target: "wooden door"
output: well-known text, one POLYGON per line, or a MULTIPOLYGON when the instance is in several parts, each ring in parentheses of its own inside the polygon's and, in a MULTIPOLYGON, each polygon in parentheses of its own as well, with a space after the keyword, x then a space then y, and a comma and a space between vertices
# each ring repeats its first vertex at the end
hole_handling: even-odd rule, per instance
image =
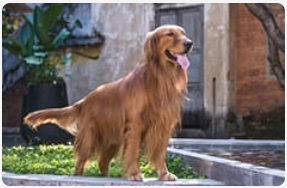
POLYGON ((175 7, 173 8, 171 7, 163 9, 159 8, 156 9, 156 26, 168 24, 174 24, 182 26, 187 31, 187 36, 193 40, 194 44, 193 52, 188 56, 191 64, 188 70, 188 93, 186 97, 190 100, 185 100, 183 122, 183 128, 204 128, 206 123, 204 122, 203 97, 203 46, 203 5, 196 5, 198 6, 182 7, 175 7))

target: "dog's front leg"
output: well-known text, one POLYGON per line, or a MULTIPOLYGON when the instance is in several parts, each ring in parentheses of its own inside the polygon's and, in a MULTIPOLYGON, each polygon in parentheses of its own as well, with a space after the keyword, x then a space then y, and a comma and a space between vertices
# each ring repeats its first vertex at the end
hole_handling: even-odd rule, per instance
POLYGON ((162 144, 156 146, 155 151, 157 151, 157 153, 153 159, 152 159, 154 162, 156 167, 158 178, 159 180, 164 181, 173 181, 177 180, 177 177, 173 174, 169 172, 167 167, 166 164, 165 159, 166 155, 166 151, 168 144, 169 137, 166 137, 166 138, 162 140, 162 144))
MULTIPOLYGON (((139 159, 140 145, 141 139, 140 141, 141 136, 140 134, 140 130, 135 127, 129 127, 125 134, 124 159, 123 157, 124 163, 124 170, 125 176, 128 180, 135 181, 142 181, 143 179, 139 166, 139 159)), ((136 124, 131 125, 132 126, 136 124)))

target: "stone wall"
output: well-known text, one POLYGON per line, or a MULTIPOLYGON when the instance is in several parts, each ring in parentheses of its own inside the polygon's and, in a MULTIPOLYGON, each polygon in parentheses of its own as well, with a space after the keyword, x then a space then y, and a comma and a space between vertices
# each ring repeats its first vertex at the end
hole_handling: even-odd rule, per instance
POLYGON ((67 85, 69 100, 70 103, 74 103, 84 97, 88 93, 98 86, 102 84, 117 80, 119 78, 125 75, 133 69, 142 56, 144 39, 147 32, 154 28, 154 9, 153 4, 100 4, 96 3, 91 5, 91 13, 90 22, 96 30, 104 35, 105 41, 102 46, 93 46, 81 47, 81 51, 92 54, 99 54, 100 58, 97 60, 91 60, 80 57, 76 57, 70 65, 63 69, 63 75, 67 69, 71 72, 71 76, 65 78, 67 85))

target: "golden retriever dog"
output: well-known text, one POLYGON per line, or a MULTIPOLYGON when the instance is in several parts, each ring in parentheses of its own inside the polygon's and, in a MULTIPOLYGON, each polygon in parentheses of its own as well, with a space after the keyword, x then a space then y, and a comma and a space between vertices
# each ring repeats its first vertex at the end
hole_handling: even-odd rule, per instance
POLYGON ((27 115, 24 119, 25 124, 35 128, 41 124, 51 122, 72 133, 75 137, 74 147, 75 163, 76 167, 75 172, 76 175, 82 175, 85 165, 96 153, 99 169, 103 175, 107 175, 110 161, 113 157, 117 156, 123 161, 124 175, 128 180, 141 181, 142 177, 139 166, 139 159, 140 151, 144 152, 146 158, 155 166, 159 180, 167 180, 172 181, 178 178, 168 171, 165 160, 168 141, 176 125, 180 124, 181 116, 181 109, 183 101, 183 93, 186 89, 187 83, 187 70, 189 63, 186 54, 192 50, 193 42, 187 38, 185 30, 179 26, 171 25, 166 25, 157 28, 147 34, 144 45, 144 54, 142 60, 136 65, 135 69, 126 76, 114 82, 100 86, 94 90, 81 100, 70 106, 63 108, 40 110, 27 115))

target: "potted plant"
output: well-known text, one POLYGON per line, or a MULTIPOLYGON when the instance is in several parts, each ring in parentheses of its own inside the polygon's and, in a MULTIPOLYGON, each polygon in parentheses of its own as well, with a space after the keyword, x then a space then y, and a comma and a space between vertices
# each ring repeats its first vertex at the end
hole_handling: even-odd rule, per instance
MULTIPOLYGON (((22 15, 25 21, 19 33, 18 37, 9 36, 2 44, 2 46, 13 54, 20 57, 26 68, 26 79, 28 83, 28 87, 27 94, 23 97, 22 117, 33 111, 46 108, 54 108, 63 107, 68 105, 66 86, 63 78, 59 77, 58 73, 60 66, 71 60, 71 53, 76 53, 96 60, 98 56, 93 57, 76 51, 65 52, 59 49, 61 44, 65 41, 75 28, 82 27, 81 22, 77 20, 76 22, 72 23, 63 18, 63 4, 53 4, 43 9, 36 5, 32 14, 28 14, 22 15)), ((30 144, 41 143, 61 143, 73 140, 72 135, 50 123, 49 124, 42 126, 36 131, 32 130, 25 125, 21 124, 21 132, 24 139, 30 144)))

